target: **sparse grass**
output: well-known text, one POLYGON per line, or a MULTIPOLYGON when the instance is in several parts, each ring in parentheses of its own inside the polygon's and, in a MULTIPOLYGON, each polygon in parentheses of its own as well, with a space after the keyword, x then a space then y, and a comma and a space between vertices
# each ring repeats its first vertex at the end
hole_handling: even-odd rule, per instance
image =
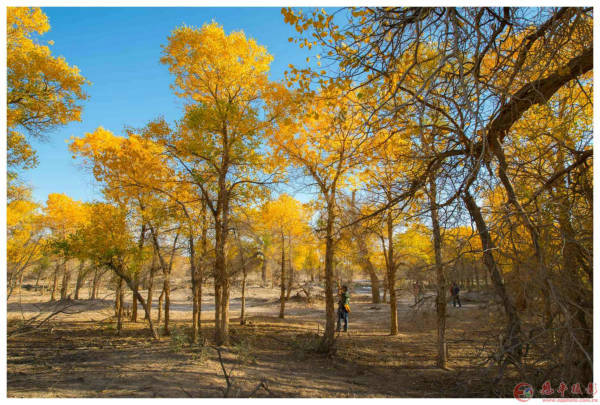
POLYGON ((186 344, 189 344, 189 336, 182 327, 178 327, 174 324, 170 331, 170 346, 171 350, 175 353, 180 353, 186 344))
POLYGON ((301 333, 303 334, 298 334, 292 337, 290 344, 293 349, 294 356, 299 360, 303 360, 313 354, 319 353, 320 347, 321 337, 314 333, 301 333))
POLYGON ((232 347, 232 350, 237 357, 240 363, 248 365, 249 364, 256 364, 256 358, 253 352, 253 348, 249 340, 245 339, 237 343, 232 347))

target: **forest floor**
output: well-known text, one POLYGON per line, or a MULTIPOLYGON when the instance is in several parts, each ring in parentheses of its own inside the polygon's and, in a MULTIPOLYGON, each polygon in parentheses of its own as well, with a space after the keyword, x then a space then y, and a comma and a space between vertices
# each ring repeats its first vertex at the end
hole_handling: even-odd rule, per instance
MULTIPOLYGON (((212 344, 214 316, 213 296, 205 293, 203 298, 202 329, 206 344, 190 345, 187 338, 191 321, 191 298, 184 288, 173 291, 171 311, 171 336, 162 336, 159 342, 151 340, 142 309, 136 322, 125 322, 120 336, 116 336, 112 298, 73 301, 66 314, 60 313, 33 331, 22 327, 34 316, 43 319, 64 302, 49 303, 47 296, 25 290, 12 296, 8 302, 7 375, 8 397, 223 397, 227 385, 221 363, 231 377, 228 396, 253 397, 509 397, 519 378, 509 375, 500 386, 492 382, 498 367, 481 364, 497 343, 498 335, 488 308, 473 302, 465 302, 462 308, 448 307, 447 332, 449 362, 446 371, 436 367, 436 340, 435 311, 430 303, 413 309, 413 297, 405 293, 399 300, 399 335, 389 336, 389 304, 370 304, 370 295, 352 292, 349 332, 336 334, 335 351, 326 355, 315 352, 325 319, 324 302, 319 299, 309 303, 299 297, 293 297, 286 304, 285 319, 279 319, 279 289, 251 286, 247 293, 247 324, 239 325, 240 298, 233 298, 231 305, 231 347, 221 348, 222 364, 217 350, 212 344)), ((239 291, 233 291, 233 297, 239 297, 239 291)))

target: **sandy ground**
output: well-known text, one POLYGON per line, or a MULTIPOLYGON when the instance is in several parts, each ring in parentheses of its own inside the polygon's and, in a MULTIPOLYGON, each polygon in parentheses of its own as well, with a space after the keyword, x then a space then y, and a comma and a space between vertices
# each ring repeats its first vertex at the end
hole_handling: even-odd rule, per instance
MULTIPOLYGON (((447 326, 449 369, 444 371, 435 366, 436 349, 435 314, 431 306, 412 308, 413 298, 407 294, 399 296, 399 332, 397 336, 389 336, 389 304, 370 304, 370 296, 362 289, 355 289, 351 295, 350 331, 337 335, 335 351, 326 355, 315 352, 324 323, 324 302, 319 300, 309 303, 296 297, 287 302, 285 319, 279 319, 279 290, 253 285, 247 291, 247 325, 239 325, 240 298, 238 290, 233 291, 231 303, 231 325, 232 347, 221 349, 224 366, 231 377, 228 396, 283 397, 485 397, 511 396, 516 380, 509 378, 501 385, 493 384, 494 367, 480 367, 495 340, 497 329, 490 320, 490 313, 475 303, 464 303, 463 308, 449 308, 447 326)), ((29 318, 39 315, 38 322, 64 303, 48 303, 48 296, 24 290, 8 301, 8 334, 7 379, 8 397, 223 397, 227 384, 216 349, 212 346, 214 297, 205 289, 203 300, 202 328, 205 344, 190 345, 187 338, 191 320, 191 299, 189 291, 182 287, 173 291, 171 311, 172 333, 157 342, 151 340, 141 311, 137 322, 126 322, 120 336, 116 336, 112 296, 108 293, 102 300, 75 300, 65 313, 55 316, 33 331, 22 328, 29 318)))

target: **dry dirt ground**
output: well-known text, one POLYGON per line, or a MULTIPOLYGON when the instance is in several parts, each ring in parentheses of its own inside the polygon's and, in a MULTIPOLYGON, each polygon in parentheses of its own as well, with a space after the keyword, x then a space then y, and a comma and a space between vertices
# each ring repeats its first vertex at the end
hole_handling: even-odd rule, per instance
MULTIPOLYGON (((239 325, 240 298, 233 298, 231 306, 231 325, 232 347, 219 349, 231 385, 226 395, 236 397, 510 397, 517 379, 509 377, 501 384, 492 383, 497 367, 480 364, 498 339, 488 311, 475 303, 465 303, 461 309, 449 308, 447 326, 449 369, 444 371, 435 367, 436 347, 435 311, 429 306, 411 308, 413 298, 407 294, 399 297, 399 335, 389 336, 389 304, 371 304, 368 295, 355 290, 351 296, 350 332, 338 334, 334 353, 322 354, 315 351, 324 322, 324 302, 319 300, 308 303, 297 297, 287 303, 285 319, 279 319, 278 289, 251 286, 247 294, 247 325, 239 325)), ((217 349, 213 345, 213 296, 205 293, 203 298, 202 329, 204 344, 190 345, 187 338, 191 320, 191 299, 187 290, 180 288, 172 293, 171 336, 162 336, 159 342, 151 340, 142 312, 137 323, 125 322, 121 335, 117 337, 111 295, 96 301, 80 300, 66 310, 71 314, 58 314, 34 330, 22 327, 31 317, 39 315, 38 323, 64 302, 48 304, 48 297, 35 292, 23 291, 12 296, 8 303, 7 374, 8 397, 224 397, 227 385, 217 349)), ((232 297, 239 297, 239 291, 234 291, 232 297)))

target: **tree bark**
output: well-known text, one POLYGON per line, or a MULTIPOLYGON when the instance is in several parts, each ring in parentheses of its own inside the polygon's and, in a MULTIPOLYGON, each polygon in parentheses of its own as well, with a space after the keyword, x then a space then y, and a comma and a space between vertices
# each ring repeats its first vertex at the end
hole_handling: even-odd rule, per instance
POLYGON ((373 304, 379 304, 380 302, 379 281, 377 276, 373 265, 371 261, 367 257, 367 268, 371 283, 371 300, 373 304))
POLYGON ((286 301, 290 299, 291 293, 293 287, 294 279, 294 270, 292 264, 292 241, 291 236, 292 235, 288 236, 288 246, 289 250, 287 259, 289 264, 288 267, 288 273, 287 282, 286 301))
POLYGON ((479 207, 467 188, 463 194, 463 199, 472 219, 475 223, 480 237, 483 251, 483 261, 487 268, 491 278, 492 283, 496 293, 501 299, 507 319, 506 324, 506 337, 503 343, 503 350, 507 354, 507 358, 518 363, 522 356, 521 322, 512 299, 507 292, 499 269, 492 253, 495 249, 489 230, 482 215, 479 207))
POLYGON ((168 336, 170 333, 170 325, 169 327, 170 318, 170 274, 166 274, 163 282, 164 300, 164 334, 168 336))
POLYGON ((77 275, 76 284, 74 295, 74 299, 77 300, 79 299, 79 295, 85 276, 84 269, 84 265, 85 261, 81 260, 77 275))
POLYGON ((164 283, 163 281, 163 286, 161 290, 161 294, 159 296, 157 314, 157 325, 159 326, 161 322, 162 318, 163 307, 165 291, 164 287, 164 283))
POLYGON ((321 343, 321 351, 328 351, 332 348, 334 343, 335 327, 334 289, 334 275, 333 270, 334 250, 333 227, 335 217, 333 195, 327 199, 326 239, 325 266, 325 292, 326 318, 324 334, 321 343))
POLYGON ((390 333, 392 336, 398 334, 398 325, 397 302, 395 287, 396 275, 396 265, 394 257, 393 234, 393 219, 391 210, 389 210, 387 216, 388 250, 387 271, 388 269, 388 286, 390 302, 390 333))
POLYGON ((283 231, 281 234, 281 266, 280 289, 280 307, 279 318, 284 318, 285 302, 285 246, 284 242, 285 242, 283 231))
POLYGON ((263 287, 267 285, 267 260, 266 253, 264 250, 262 256, 261 275, 263 287))
POLYGON ((199 336, 198 312, 199 310, 198 304, 199 298, 199 290, 198 271, 196 267, 197 263, 196 262, 194 240, 191 232, 188 237, 188 251, 190 255, 190 269, 192 284, 192 298, 193 300, 192 305, 193 309, 192 314, 192 326, 191 339, 193 343, 197 343, 199 336))
MULTIPOLYGON (((218 198, 219 214, 215 216, 215 312, 215 341, 217 345, 229 345, 229 276, 227 272, 227 268, 225 252, 225 248, 228 230, 228 226, 227 213, 228 207, 224 191, 221 191, 218 198)), ((220 186, 225 190, 224 179, 219 179, 220 186)))
POLYGON ((71 275, 71 271, 68 267, 67 265, 67 261, 66 260, 63 264, 63 275, 60 294, 61 294, 61 300, 63 300, 67 298, 69 282, 70 282, 71 275))
POLYGON ((122 328, 122 318, 124 306, 123 304, 124 296, 123 279, 119 277, 119 279, 116 294, 116 305, 115 303, 116 308, 117 320, 117 335, 120 335, 122 328))
POLYGON ((447 367, 447 356, 445 336, 446 320, 446 292, 447 284, 442 259, 442 244, 439 220, 439 216, 437 202, 437 186, 435 178, 430 178, 430 185, 429 195, 430 205, 430 209, 432 224, 433 241, 435 256, 436 284, 437 290, 436 302, 437 324, 437 341, 438 347, 437 366, 444 369, 447 367))
POLYGON ((132 283, 133 281, 134 290, 132 290, 132 304, 131 321, 133 322, 137 322, 137 305, 136 294, 139 290, 139 272, 135 272, 132 283))
POLYGON ((246 292, 247 270, 245 265, 243 265, 243 270, 242 268, 243 274, 242 284, 241 299, 241 308, 240 321, 240 325, 245 325, 246 321, 245 320, 245 305, 246 301, 245 296, 246 292))

